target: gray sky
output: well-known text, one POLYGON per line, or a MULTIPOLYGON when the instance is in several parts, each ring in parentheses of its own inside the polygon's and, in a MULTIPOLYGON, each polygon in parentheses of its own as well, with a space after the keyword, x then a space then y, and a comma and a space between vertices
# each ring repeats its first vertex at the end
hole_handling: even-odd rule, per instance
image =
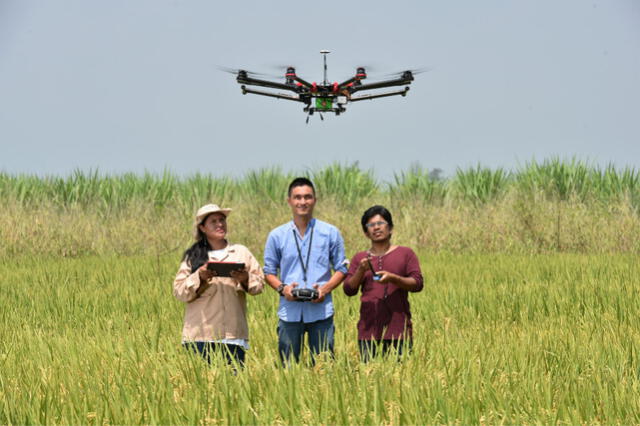
POLYGON ((359 162, 363 168, 373 168, 379 178, 385 179, 417 162, 428 168, 440 167, 450 176, 456 168, 479 164, 512 168, 531 160, 559 156, 640 168, 640 3, 636 0, 589 1, 579 0, 496 1, 302 2, 237 2, 157 0, 0 0, 0 171, 15 173, 68 174, 76 168, 106 172, 161 172, 165 167, 179 174, 204 173, 240 175, 253 168, 277 166, 295 171, 335 162, 359 162), (305 120, 302 104, 250 95, 242 96, 234 76, 217 71, 216 65, 277 73, 273 66, 295 64, 299 75, 310 81, 322 81, 322 49, 328 49, 329 79, 341 81, 351 76, 358 65, 368 65, 370 75, 428 66, 432 71, 418 75, 406 98, 396 97, 350 104, 345 115, 305 120))

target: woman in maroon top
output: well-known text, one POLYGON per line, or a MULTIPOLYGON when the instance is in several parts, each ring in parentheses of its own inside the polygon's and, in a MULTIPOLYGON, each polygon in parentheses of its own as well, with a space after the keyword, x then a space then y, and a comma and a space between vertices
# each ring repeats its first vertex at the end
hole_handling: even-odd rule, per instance
POLYGON ((343 287, 347 296, 354 296, 361 290, 361 299, 360 318, 358 324, 358 338, 361 357, 364 362, 375 356, 378 349, 385 355, 392 347, 400 356, 404 350, 410 350, 412 343, 412 324, 408 293, 421 291, 423 287, 423 279, 417 257, 410 248, 391 244, 393 225, 391 214, 385 207, 376 205, 364 212, 361 222, 366 237, 371 240, 371 246, 369 250, 357 253, 352 259, 343 287))

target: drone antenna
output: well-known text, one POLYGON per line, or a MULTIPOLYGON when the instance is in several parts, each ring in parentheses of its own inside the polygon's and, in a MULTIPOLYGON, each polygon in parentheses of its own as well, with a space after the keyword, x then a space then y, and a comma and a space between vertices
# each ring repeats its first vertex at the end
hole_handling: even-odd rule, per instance
POLYGON ((324 59, 324 80, 323 85, 327 86, 327 70, 326 55, 330 53, 330 51, 328 50, 322 50, 319 52, 323 55, 324 59))

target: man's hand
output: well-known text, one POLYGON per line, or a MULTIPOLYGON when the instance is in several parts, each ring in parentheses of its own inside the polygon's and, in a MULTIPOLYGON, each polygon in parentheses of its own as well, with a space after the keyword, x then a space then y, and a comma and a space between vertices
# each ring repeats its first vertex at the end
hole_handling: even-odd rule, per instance
POLYGON ((323 286, 321 286, 317 283, 313 285, 313 289, 317 290, 318 294, 318 298, 313 300, 312 299, 312 303, 320 303, 324 301, 327 294, 329 294, 330 293, 326 291, 324 284, 323 286))
POLYGON ((289 285, 285 285, 284 289, 283 289, 282 293, 286 300, 291 301, 295 301, 298 299, 292 295, 292 290, 299 285, 295 282, 289 285))

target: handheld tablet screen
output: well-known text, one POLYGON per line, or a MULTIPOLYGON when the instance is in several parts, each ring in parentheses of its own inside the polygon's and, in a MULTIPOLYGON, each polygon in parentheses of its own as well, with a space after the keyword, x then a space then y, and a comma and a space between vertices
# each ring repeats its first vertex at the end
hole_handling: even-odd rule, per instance
POLYGON ((216 275, 220 277, 231 277, 230 273, 233 271, 238 271, 244 269, 245 265, 244 263, 224 262, 217 262, 211 261, 207 263, 207 269, 216 272, 216 275))

